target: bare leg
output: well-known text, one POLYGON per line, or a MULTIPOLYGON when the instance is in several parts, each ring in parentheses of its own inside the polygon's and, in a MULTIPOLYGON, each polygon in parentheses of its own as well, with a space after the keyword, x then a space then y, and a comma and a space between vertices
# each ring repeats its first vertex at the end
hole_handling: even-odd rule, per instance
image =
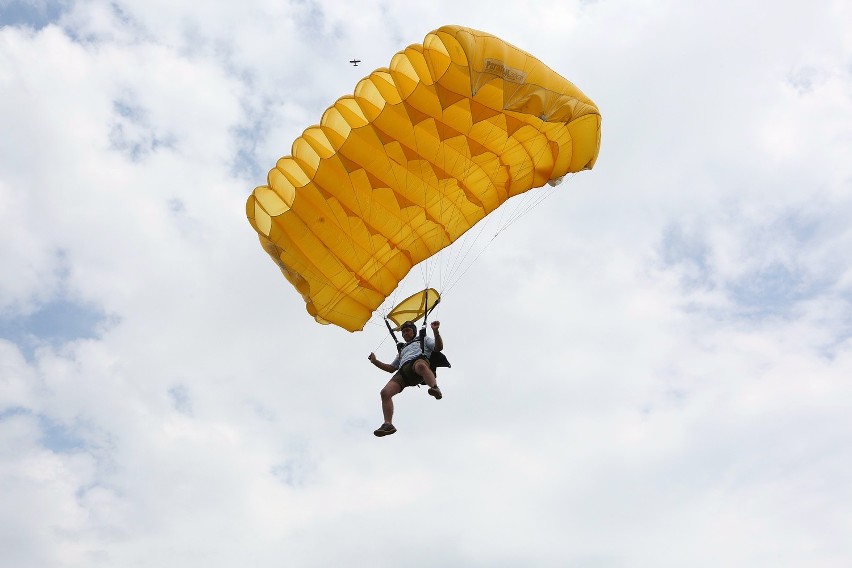
POLYGON ((402 388, 397 382, 390 380, 380 392, 382 410, 385 424, 392 424, 392 420, 394 408, 392 397, 401 392, 402 388))
POLYGON ((418 359, 414 365, 414 371, 423 378, 426 384, 430 387, 437 387, 436 378, 429 365, 424 359, 418 359))

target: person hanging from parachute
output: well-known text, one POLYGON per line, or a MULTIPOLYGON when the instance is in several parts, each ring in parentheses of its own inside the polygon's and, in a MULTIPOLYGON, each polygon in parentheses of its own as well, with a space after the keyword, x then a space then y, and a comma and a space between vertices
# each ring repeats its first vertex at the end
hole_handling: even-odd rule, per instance
POLYGON ((372 351, 367 359, 378 368, 390 373, 396 371, 392 377, 380 392, 384 423, 373 433, 379 437, 394 434, 396 430, 392 423, 394 408, 392 397, 401 392, 408 386, 428 385, 427 393, 439 401, 443 395, 438 385, 435 373, 431 366, 430 359, 433 353, 442 351, 444 344, 439 331, 440 321, 432 321, 431 326, 434 339, 425 336, 425 331, 419 338, 416 325, 411 321, 407 321, 400 327, 404 342, 395 359, 390 364, 379 361, 372 351))
MULTIPOLYGON (((413 267, 423 267, 485 220, 506 203, 544 185, 557 186, 566 175, 593 168, 601 143, 601 115, 597 106, 578 87, 528 53, 488 33, 459 26, 443 26, 427 34, 422 44, 413 44, 394 55, 388 67, 376 69, 358 82, 352 94, 341 97, 323 113, 320 123, 308 128, 293 143, 290 155, 280 158, 267 175, 267 184, 256 187, 246 201, 246 215, 263 248, 304 301, 307 312, 318 323, 335 325, 351 332, 360 331, 400 287, 413 267)), ((417 357, 426 353, 426 308, 394 322, 405 338, 412 328, 401 324, 423 318, 420 349, 411 368, 429 386, 433 396, 441 392, 417 357)), ((392 412, 393 390, 404 387, 393 380, 382 390, 392 412)), ((438 332, 431 355, 442 353, 438 332)), ((380 435, 393 434, 390 415, 386 415, 387 428, 380 435)), ((421 292, 431 301, 438 291, 421 292)), ((398 359, 407 364, 408 351, 398 359)))
POLYGON ((409 386, 428 385, 427 393, 439 401, 444 396, 437 384, 437 367, 452 367, 443 352, 444 344, 439 330, 440 321, 432 321, 431 326, 434 339, 426 336, 428 316, 439 304, 441 296, 434 288, 428 288, 403 300, 385 316, 385 324, 396 345, 398 355, 390 364, 379 361, 373 352, 367 357, 373 365, 389 373, 396 372, 380 392, 384 423, 373 433, 379 437, 394 434, 396 430, 392 423, 394 408, 392 397, 409 386), (419 334, 414 322, 422 318, 423 322, 419 334), (402 342, 398 341, 393 323, 402 334, 402 342))

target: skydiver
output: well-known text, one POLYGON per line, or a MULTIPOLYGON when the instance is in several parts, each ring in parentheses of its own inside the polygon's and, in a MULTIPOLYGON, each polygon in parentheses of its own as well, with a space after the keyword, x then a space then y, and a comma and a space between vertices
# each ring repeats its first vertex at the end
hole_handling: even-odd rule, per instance
POLYGON ((443 396, 437 384, 435 375, 430 366, 429 357, 433 351, 441 351, 444 345, 439 331, 440 321, 434 321, 430 324, 435 339, 424 337, 424 347, 422 351, 420 340, 417 336, 417 327, 412 321, 404 322, 400 329, 405 342, 393 362, 389 364, 379 361, 374 353, 369 354, 368 359, 375 366, 389 373, 396 371, 392 377, 380 392, 384 423, 373 433, 380 437, 395 433, 396 429, 392 423, 392 419, 394 408, 392 398, 408 386, 413 386, 426 383, 429 387, 427 393, 439 401, 443 396))

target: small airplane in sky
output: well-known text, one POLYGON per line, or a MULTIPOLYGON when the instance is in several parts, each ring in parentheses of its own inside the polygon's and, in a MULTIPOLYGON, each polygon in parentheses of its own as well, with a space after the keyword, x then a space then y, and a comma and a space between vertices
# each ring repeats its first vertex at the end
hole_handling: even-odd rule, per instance
POLYGON ((358 66, 358 64, 361 60, 354 59, 349 61, 354 66, 358 66))

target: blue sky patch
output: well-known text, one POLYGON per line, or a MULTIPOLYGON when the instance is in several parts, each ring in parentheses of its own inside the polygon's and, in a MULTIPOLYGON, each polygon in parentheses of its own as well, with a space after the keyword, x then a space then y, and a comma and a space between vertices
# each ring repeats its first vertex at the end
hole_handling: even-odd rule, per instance
POLYGON ((21 407, 13 407, 0 412, 0 422, 9 417, 23 415, 37 418, 41 434, 40 441, 41 445, 50 450, 57 453, 71 453, 85 448, 86 444, 83 438, 76 433, 74 428, 70 427, 43 414, 38 414, 27 408, 21 407))
POLYGON ((312 0, 296 0, 294 3, 294 19, 298 26, 303 32, 312 36, 321 35, 325 24, 325 16, 321 5, 312 0))
POLYGON ((252 115, 246 125, 233 128, 233 134, 236 141, 237 147, 231 169, 233 175, 252 180, 265 180, 269 168, 265 168, 258 162, 257 151, 258 141, 267 135, 268 127, 268 119, 272 115, 267 107, 263 112, 254 114, 249 110, 245 111, 252 115))
POLYGON ((109 138, 112 148, 124 154, 133 162, 137 162, 154 152, 164 148, 174 148, 176 143, 174 137, 168 134, 160 136, 150 124, 147 111, 142 107, 125 100, 118 100, 113 102, 114 120, 109 131, 109 138))
POLYGON ((800 301, 817 293, 807 283, 801 274, 782 263, 774 263, 764 268, 752 273, 728 287, 731 297, 739 307, 751 316, 787 316, 795 305, 800 301))
POLYGON ((75 431, 73 427, 70 427, 43 415, 38 416, 42 434, 41 441, 42 445, 47 448, 56 453, 68 453, 84 449, 86 445, 84 440, 75 431))
POLYGON ((9 26, 25 26, 39 30, 53 23, 57 22, 67 8, 68 3, 60 1, 18 0, 0 3, 0 27, 9 26))
POLYGON ((177 385, 169 389, 168 393, 174 408, 179 412, 186 415, 191 415, 192 411, 192 402, 187 388, 183 385, 177 385))
POLYGON ((19 315, 0 314, 0 336, 18 345, 28 360, 32 360, 35 349, 41 345, 47 344, 56 347, 74 340, 98 337, 101 327, 110 321, 109 316, 96 307, 58 298, 42 306, 31 314, 19 315))
POLYGON ((687 234, 680 225, 674 225, 667 228, 664 232, 659 254, 663 263, 667 266, 680 266, 682 270, 681 285, 688 289, 699 287, 707 287, 711 285, 711 271, 708 260, 709 252, 707 245, 699 236, 687 234))

